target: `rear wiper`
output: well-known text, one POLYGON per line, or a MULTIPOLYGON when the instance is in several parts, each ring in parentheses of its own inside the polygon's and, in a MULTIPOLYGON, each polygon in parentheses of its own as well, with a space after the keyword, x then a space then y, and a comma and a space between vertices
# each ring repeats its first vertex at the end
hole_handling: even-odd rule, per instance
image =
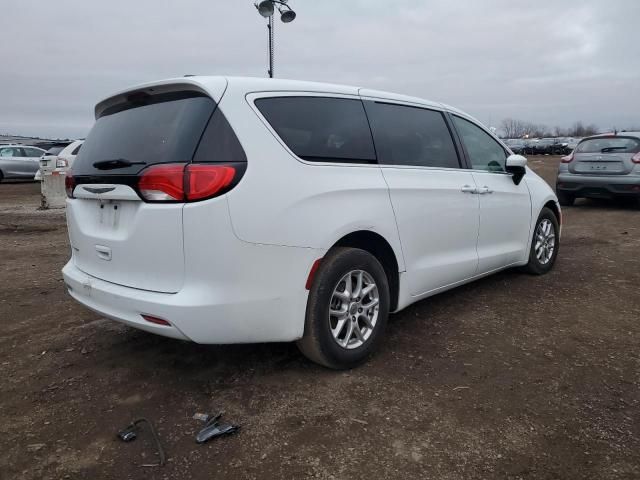
POLYGON ((128 160, 120 158, 115 159, 105 160, 94 162, 93 165, 96 169, 104 170, 108 170, 120 168, 124 168, 129 167, 133 165, 146 165, 146 162, 132 162, 128 160))
POLYGON ((616 150, 625 149, 629 147, 621 146, 617 146, 619 147, 606 147, 601 149, 601 153, 607 153, 616 150))

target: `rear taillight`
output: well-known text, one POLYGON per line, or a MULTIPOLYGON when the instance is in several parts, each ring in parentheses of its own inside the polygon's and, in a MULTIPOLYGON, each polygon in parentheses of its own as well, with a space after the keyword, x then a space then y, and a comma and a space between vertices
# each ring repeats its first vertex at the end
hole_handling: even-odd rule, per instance
POLYGON ((73 193, 75 186, 76 186, 74 177, 71 170, 66 171, 65 180, 65 187, 66 193, 68 198, 74 198, 73 193))
POLYGON ((227 165, 189 164, 165 164, 149 167, 142 172, 138 182, 138 189, 143 199, 153 202, 180 202, 201 200, 214 197, 224 192, 232 183, 236 175, 235 167, 227 165))
POLYGON ((636 153, 632 158, 632 162, 638 164, 640 164, 640 152, 638 153, 636 153))
POLYGON ((138 188, 141 195, 145 200, 154 201, 184 201, 184 176, 185 164, 167 164, 153 166, 143 171, 138 182, 138 188))
POLYGON ((56 168, 63 168, 67 166, 67 160, 66 160, 62 158, 57 158, 56 161, 56 168))
POLYGON ((236 172, 234 167, 230 166, 221 166, 198 164, 189 164, 185 170, 185 184, 187 187, 185 194, 187 201, 194 201, 212 197, 230 185, 234 178, 236 172))
POLYGON ((561 158, 561 162, 564 163, 570 163, 574 158, 574 154, 573 152, 568 155, 561 158))

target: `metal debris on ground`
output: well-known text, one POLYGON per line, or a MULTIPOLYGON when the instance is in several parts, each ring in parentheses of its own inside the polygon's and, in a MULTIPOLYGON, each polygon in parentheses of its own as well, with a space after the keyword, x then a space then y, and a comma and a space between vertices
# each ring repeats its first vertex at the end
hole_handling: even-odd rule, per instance
POLYGON ((153 438, 156 444, 159 457, 159 462, 156 464, 145 464, 141 466, 147 467, 164 466, 166 461, 165 453, 153 424, 145 418, 140 418, 133 421, 124 429, 118 432, 117 437, 124 442, 131 442, 137 438, 137 433, 139 429, 138 425, 142 423, 147 423, 151 432, 153 438))
POLYGON ((206 418, 206 425, 200 430, 196 436, 196 442, 200 444, 205 443, 211 439, 221 436, 232 434, 236 432, 240 429, 240 426, 224 423, 220 423, 220 420, 223 414, 221 412, 219 415, 213 416, 198 414, 194 415, 194 419, 198 415, 198 419, 206 418))

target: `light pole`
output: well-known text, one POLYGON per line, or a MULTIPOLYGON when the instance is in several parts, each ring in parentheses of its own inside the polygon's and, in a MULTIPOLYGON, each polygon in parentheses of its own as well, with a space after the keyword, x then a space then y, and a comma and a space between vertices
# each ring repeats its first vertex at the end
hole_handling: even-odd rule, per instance
POLYGON ((281 21, 284 23, 290 23, 296 18, 296 14, 287 4, 288 0, 264 0, 254 4, 261 16, 268 18, 268 32, 269 66, 268 74, 270 78, 274 78, 274 39, 274 20, 273 18, 276 4, 281 16, 281 21))

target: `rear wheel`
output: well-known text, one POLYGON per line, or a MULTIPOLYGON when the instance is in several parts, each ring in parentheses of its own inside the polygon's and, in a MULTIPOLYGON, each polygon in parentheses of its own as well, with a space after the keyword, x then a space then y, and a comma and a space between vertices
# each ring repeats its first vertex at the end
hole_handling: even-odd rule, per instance
POLYGON ((529 261, 525 268, 528 273, 539 275, 546 274, 552 269, 558 254, 559 244, 559 227, 557 219, 555 215, 550 209, 545 207, 542 210, 538 218, 532 239, 530 252, 529 261))
POLYGON ((559 202, 561 206, 571 206, 574 204, 575 200, 575 196, 559 191, 557 191, 556 194, 559 202))
POLYGON ((304 336, 298 343, 299 348, 305 356, 317 363, 333 369, 344 369, 353 367, 363 362, 380 344, 386 326, 390 301, 388 281, 383 267, 373 255, 361 249, 340 247, 331 250, 324 258, 313 282, 308 299, 304 336))

